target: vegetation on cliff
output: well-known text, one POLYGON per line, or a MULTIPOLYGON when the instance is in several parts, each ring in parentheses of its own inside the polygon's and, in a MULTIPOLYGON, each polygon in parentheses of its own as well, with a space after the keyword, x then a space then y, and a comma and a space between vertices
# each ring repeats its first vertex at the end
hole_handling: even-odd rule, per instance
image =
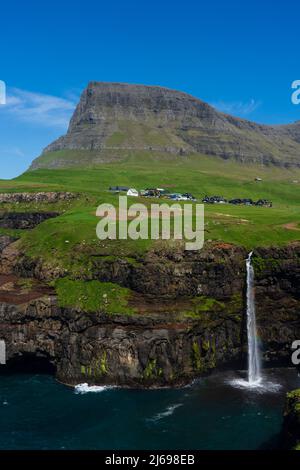
MULTIPOLYGON (((121 162, 104 163, 92 169, 81 168, 30 171, 11 181, 0 181, 0 192, 70 191, 78 196, 74 199, 51 202, 3 203, 1 209, 7 212, 21 212, 52 211, 60 213, 58 217, 47 220, 31 230, 21 230, 0 228, 0 233, 18 238, 18 250, 30 260, 44 266, 45 270, 55 277, 67 277, 71 280, 95 280, 101 264, 106 267, 121 258, 127 264, 142 263, 149 252, 161 244, 167 249, 168 244, 172 250, 172 242, 144 240, 97 240, 96 227, 99 220, 96 216, 96 207, 103 202, 118 205, 118 196, 108 192, 109 185, 122 184, 134 187, 164 187, 172 191, 191 191, 200 201, 205 194, 221 194, 228 198, 238 196, 256 199, 265 198, 273 201, 273 208, 240 206, 221 204, 205 204, 205 240, 214 243, 232 243, 243 246, 248 250, 260 246, 281 245, 300 238, 299 224, 300 184, 292 183, 300 170, 292 170, 244 165, 214 157, 194 156, 182 158, 178 156, 155 157, 146 152, 132 153, 121 162), (254 178, 258 173, 264 181, 256 182, 254 178)), ((268 267, 267 261, 255 256, 254 261, 257 274, 268 267)), ((142 198, 135 198, 134 202, 141 202, 149 206, 153 200, 142 198)), ((201 314, 195 305, 189 312, 193 316, 201 314)))
POLYGON ((130 296, 130 290, 119 286, 117 284, 100 282, 95 280, 93 281, 85 281, 73 280, 66 278, 62 278, 55 281, 54 284, 58 300, 59 306, 64 307, 72 307, 88 313, 91 312, 100 312, 108 314, 123 314, 130 315, 136 311, 127 304, 130 296))
MULTIPOLYGON (((238 197, 258 199, 263 198, 273 201, 273 208, 224 205, 214 204, 205 206, 205 240, 221 240, 242 245, 248 248, 274 244, 281 244, 300 238, 299 223, 300 184, 292 182, 297 176, 297 170, 293 171, 269 167, 247 166, 216 158, 202 157, 190 157, 183 160, 175 156, 168 158, 154 158, 139 152, 118 163, 107 163, 92 169, 46 170, 30 171, 10 182, 0 181, 0 192, 15 191, 66 190, 80 193, 82 197, 74 201, 66 201, 51 205, 51 210, 60 212, 61 216, 53 221, 49 220, 24 237, 25 246, 33 255, 43 251, 45 257, 52 251, 58 255, 83 243, 93 246, 97 221, 95 214, 96 208, 102 202, 117 204, 118 198, 108 192, 109 185, 122 184, 137 188, 156 187, 164 187, 173 192, 191 191, 200 201, 206 194, 221 194, 228 198, 238 197), (258 183, 253 180, 258 173, 264 181, 258 183), (67 248, 65 240, 70 242, 67 248)), ((37 205, 32 204, 4 205, 3 210, 35 210, 37 205)), ((105 252, 126 249, 125 246, 131 244, 129 239, 127 243, 110 241, 111 250, 105 245, 105 252)), ((147 249, 150 244, 143 241, 134 242, 136 249, 147 249)), ((49 210, 49 205, 43 204, 38 206, 40 210, 49 210)), ((151 200, 140 199, 144 204, 149 205, 151 200)))
MULTIPOLYGON (((140 87, 118 84, 101 84, 92 82, 84 93, 70 124, 68 134, 49 146, 28 172, 10 181, 0 181, 0 192, 69 192, 77 197, 55 198, 50 202, 31 199, 1 203, 2 213, 56 212, 60 216, 45 221, 31 230, 21 230, 17 228, 0 228, 0 234, 19 238, 14 251, 27 260, 25 264, 35 266, 34 276, 38 271, 41 278, 52 281, 57 278, 56 287, 61 304, 75 306, 89 311, 103 309, 103 286, 99 280, 99 272, 109 277, 100 281, 111 281, 112 271, 120 273, 110 291, 115 293, 106 307, 109 314, 118 311, 131 312, 126 302, 127 294, 120 285, 128 285, 124 279, 133 270, 136 277, 145 275, 146 270, 138 270, 150 253, 162 245, 164 250, 177 251, 173 241, 149 240, 98 240, 96 234, 96 207, 102 203, 118 204, 118 196, 108 191, 109 186, 122 185, 140 189, 163 187, 171 192, 192 193, 200 202, 205 195, 220 195, 228 199, 239 198, 264 199, 273 201, 273 208, 222 204, 205 204, 205 239, 207 244, 232 243, 250 250, 257 246, 283 245, 300 238, 299 216, 300 198, 300 171, 298 157, 298 128, 261 126, 221 114, 203 102, 185 94, 157 87, 140 87)), ((220 301, 193 290, 192 295, 188 291, 189 305, 184 311, 187 319, 199 318, 207 311, 221 311, 223 307, 220 301)), ((256 257, 254 261, 258 275, 269 266, 270 262, 256 257)), ((169 257, 163 255, 165 268, 160 270, 163 277, 168 275, 169 257)), ((152 199, 135 198, 133 202, 141 202, 149 207, 152 199)))
POLYGON ((300 389, 298 389, 288 393, 286 399, 286 404, 284 414, 283 437, 284 442, 284 446, 294 450, 300 450, 300 389))

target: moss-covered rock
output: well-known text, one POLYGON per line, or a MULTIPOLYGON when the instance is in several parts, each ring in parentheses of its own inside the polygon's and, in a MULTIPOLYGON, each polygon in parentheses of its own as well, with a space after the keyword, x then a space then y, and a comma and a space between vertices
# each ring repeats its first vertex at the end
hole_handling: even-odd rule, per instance
POLYGON ((265 258, 258 256, 254 256, 252 259, 252 264, 256 275, 262 275, 267 272, 273 271, 280 267, 280 264, 278 259, 272 258, 265 258))
POLYGON ((149 360, 144 370, 143 375, 143 379, 150 380, 152 380, 156 378, 162 377, 163 372, 161 368, 157 366, 157 360, 156 358, 154 359, 149 359, 149 360))
POLYGON ((300 389, 298 389, 288 393, 286 397, 286 403, 284 413, 283 436, 284 447, 295 450, 300 450, 300 389))
POLYGON ((106 283, 97 281, 86 281, 74 280, 66 278, 62 278, 55 281, 54 285, 56 290, 59 305, 62 307, 70 307, 77 308, 86 312, 97 312, 101 311, 108 314, 121 314, 130 315, 134 313, 134 309, 129 306, 128 302, 130 295, 130 290, 109 282, 106 283))

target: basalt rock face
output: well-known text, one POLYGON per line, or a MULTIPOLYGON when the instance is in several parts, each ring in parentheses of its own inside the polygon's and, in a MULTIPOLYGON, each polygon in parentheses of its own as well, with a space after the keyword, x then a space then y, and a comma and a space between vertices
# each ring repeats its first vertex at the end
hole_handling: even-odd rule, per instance
POLYGON ((182 156, 195 153, 220 156, 225 159, 233 158, 241 162, 278 165, 283 166, 300 166, 300 122, 285 126, 265 126, 223 114, 204 102, 188 94, 160 87, 117 83, 90 82, 82 95, 71 120, 67 134, 49 145, 44 151, 42 156, 33 162, 31 169, 44 168, 52 168, 94 164, 126 156, 130 152, 148 151, 159 154, 160 152, 175 154, 182 156))
POLYGON ((277 362, 281 359, 289 358, 291 354, 291 348, 292 342, 300 338, 300 292, 299 288, 300 284, 300 243, 293 243, 285 247, 277 248, 259 249, 255 250, 255 256, 253 261, 255 270, 256 296, 256 309, 258 321, 259 334, 260 334, 265 352, 265 359, 270 362, 277 362))
POLYGON ((61 201, 71 200, 77 197, 76 194, 68 192, 42 192, 30 193, 25 192, 21 193, 0 193, 0 204, 11 203, 15 204, 24 203, 44 203, 42 202, 49 203, 53 203, 61 201))
POLYGON ((15 241, 17 240, 13 237, 7 235, 3 235, 1 236, 0 237, 0 255, 3 251, 3 250, 15 241))
MULTIPOLYGON (((25 258, 17 263, 11 261, 6 272, 0 279, 0 338, 6 340, 8 365, 17 358, 37 356, 45 358, 55 366, 58 379, 69 384, 84 382, 103 384, 116 384, 143 387, 152 386, 181 385, 216 368, 231 365, 241 367, 246 365, 247 338, 245 328, 246 253, 244 249, 226 244, 217 244, 198 253, 179 251, 171 252, 149 253, 145 259, 136 264, 129 264, 124 260, 117 260, 110 263, 95 261, 93 276, 100 280, 117 282, 134 290, 131 302, 138 312, 130 316, 124 314, 108 315, 101 311, 90 313, 70 308, 59 307, 55 292, 40 279, 47 279, 46 273, 36 264, 25 263, 25 258), (29 277, 36 276, 33 285, 20 291, 16 274, 24 276, 27 268, 29 277)), ((256 276, 256 296, 257 320, 264 360, 271 364, 290 364, 291 343, 300 337, 300 302, 299 293, 300 257, 300 244, 295 243, 283 248, 256 249, 253 259, 256 276)), ((13 251, 13 243, 2 250, 2 259, 9 259, 8 253, 13 251)))
POLYGON ((8 229, 23 229, 21 230, 31 229, 35 227, 46 220, 57 217, 60 214, 56 212, 48 212, 18 213, 14 213, 10 212, 8 213, 0 213, 0 227, 8 229))
POLYGON ((300 389, 288 393, 286 399, 286 403, 284 413, 284 419, 282 433, 282 446, 286 449, 296 450, 300 450, 300 389))
MULTIPOLYGON (((11 203, 14 207, 14 208, 20 204, 24 204, 33 203, 38 205, 42 203, 49 204, 49 205, 63 201, 68 201, 77 197, 76 194, 68 192, 47 192, 29 193, 23 192, 25 193, 0 193, 0 202, 2 205, 2 209, 0 212, 0 227, 7 229, 26 230, 31 229, 48 219, 57 217, 59 214, 58 212, 50 211, 18 212, 13 212, 7 209, 11 203)), ((0 237, 0 247, 8 238, 0 237)))
POLYGON ((11 305, 2 301, 0 311, 0 337, 6 341, 8 368, 11 360, 24 356, 38 356, 46 358, 55 365, 57 378, 67 384, 85 383, 114 384, 134 386, 171 385, 184 384, 200 374, 213 369, 217 364, 223 364, 228 361, 239 360, 241 336, 239 321, 229 315, 221 321, 215 317, 213 328, 209 328, 203 323, 190 319, 182 321, 171 315, 166 318, 158 314, 149 314, 132 318, 117 314, 113 318, 102 313, 88 314, 70 309, 62 309, 57 306, 55 296, 48 296, 32 300, 20 305, 11 305))

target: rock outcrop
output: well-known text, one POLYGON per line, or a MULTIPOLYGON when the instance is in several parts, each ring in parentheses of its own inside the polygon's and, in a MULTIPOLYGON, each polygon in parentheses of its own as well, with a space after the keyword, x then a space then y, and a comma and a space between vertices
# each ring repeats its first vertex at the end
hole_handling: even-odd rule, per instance
POLYGON ((44 357, 55 366, 57 379, 69 385, 83 382, 135 386, 150 386, 181 385, 219 365, 240 360, 241 331, 240 323, 234 314, 224 312, 224 318, 220 319, 211 311, 208 327, 205 319, 198 321, 191 318, 179 319, 174 314, 158 313, 130 316, 118 315, 108 316, 100 312, 89 314, 71 309, 59 308, 54 295, 44 295, 32 292, 30 300, 26 298, 26 294, 14 300, 14 304, 10 304, 8 294, 3 302, 4 293, 1 291, 0 326, 0 337, 6 341, 7 349, 8 366, 18 358, 22 360, 34 357, 44 357))
POLYGON ((294 450, 300 450, 300 389, 288 393, 286 399, 286 403, 284 413, 284 419, 282 435, 282 444, 284 448, 294 450))
POLYGON ((258 124, 221 113, 206 103, 188 94, 160 87, 114 83, 90 82, 82 94, 80 101, 71 120, 67 134, 49 145, 44 151, 42 156, 33 162, 31 169, 92 165, 124 157, 130 152, 148 151, 154 153, 168 153, 180 155, 198 154, 216 155, 225 159, 233 158, 241 162, 278 165, 283 166, 300 166, 300 122, 284 126, 270 126, 258 124))
POLYGON ((3 250, 15 241, 16 241, 16 238, 7 235, 3 235, 1 236, 0 237, 0 255, 2 254, 3 250))
POLYGON ((25 203, 53 203, 61 201, 71 200, 77 197, 77 195, 73 193, 67 192, 30 192, 32 193, 25 192, 21 193, 19 192, 17 193, 0 193, 0 203, 10 203, 14 204, 25 203))
MULTIPOLYGON (((130 315, 121 311, 113 316, 101 311, 88 313, 79 309, 60 307, 55 291, 43 282, 50 280, 53 273, 44 271, 38 263, 31 263, 24 257, 6 264, 9 268, 0 280, 0 338, 6 340, 7 348, 8 366, 19 358, 43 357, 55 367, 57 379, 69 384, 83 382, 103 384, 114 384, 143 387, 152 386, 181 385, 216 368, 234 364, 237 368, 245 366, 247 346, 245 318, 245 250, 228 244, 216 244, 198 253, 181 251, 150 253, 136 264, 125 260, 95 261, 92 275, 94 279, 113 282, 132 288, 133 293, 130 301, 136 312, 130 315)), ((290 364, 290 353, 291 343, 300 336, 300 299, 298 290, 300 270, 300 243, 295 243, 283 248, 257 249, 253 258, 256 276, 257 319, 264 361, 270 364, 290 364)), ((16 246, 12 243, 4 248, 2 255, 2 272, 4 271, 3 260, 9 259, 8 252, 16 246)))
POLYGON ((57 217, 60 214, 56 212, 5 212, 0 214, 0 227, 7 229, 18 229, 25 230, 31 229, 35 227, 46 220, 57 217))

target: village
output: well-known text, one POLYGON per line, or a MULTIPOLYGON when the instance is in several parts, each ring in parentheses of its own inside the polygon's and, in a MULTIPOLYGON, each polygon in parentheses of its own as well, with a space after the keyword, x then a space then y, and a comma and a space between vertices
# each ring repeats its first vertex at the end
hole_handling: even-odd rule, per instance
POLYGON ((222 196, 215 195, 211 196, 205 195, 201 200, 197 199, 190 193, 171 193, 169 190, 161 188, 151 188, 138 190, 134 188, 130 188, 125 186, 109 186, 109 191, 113 193, 126 193, 127 196, 132 197, 160 198, 168 199, 172 201, 189 201, 193 202, 200 201, 206 204, 221 204, 244 205, 249 206, 268 207, 272 207, 272 202, 268 200, 264 199, 259 199, 255 201, 250 198, 239 198, 227 199, 222 196))

